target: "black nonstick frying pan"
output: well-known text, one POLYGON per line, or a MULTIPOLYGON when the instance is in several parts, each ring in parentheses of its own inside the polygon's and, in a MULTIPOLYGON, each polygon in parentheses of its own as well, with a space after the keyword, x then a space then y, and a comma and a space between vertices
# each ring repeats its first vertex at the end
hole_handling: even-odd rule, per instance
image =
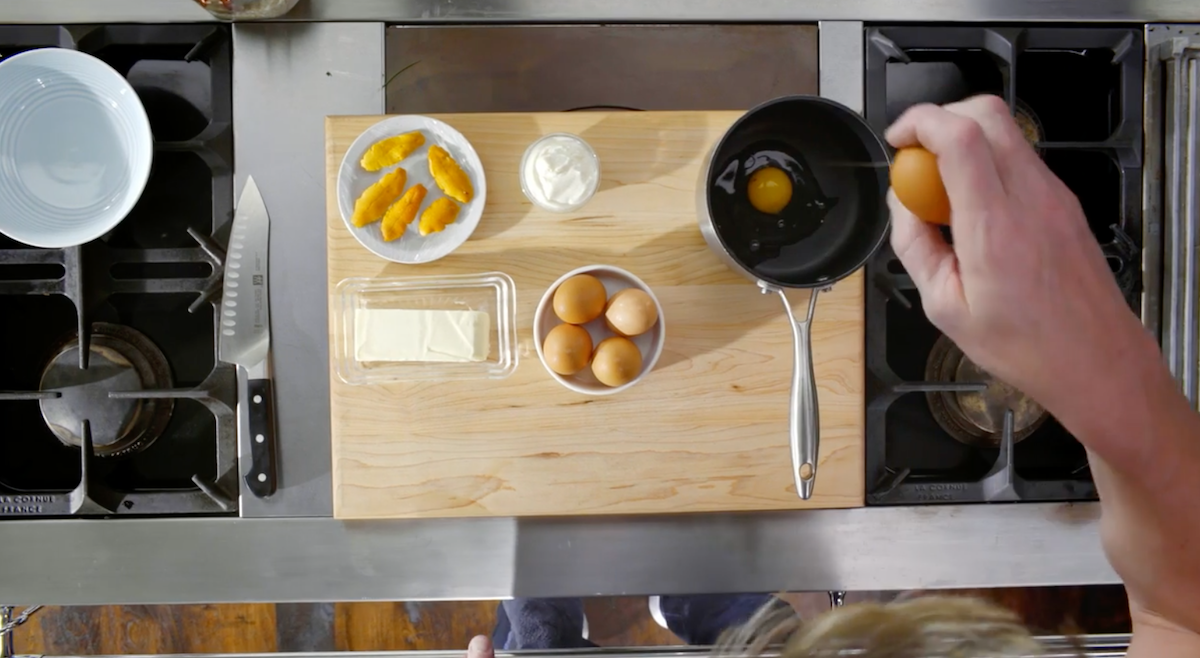
MULTIPOLYGON (((815 481, 819 443, 818 403, 813 366, 810 330, 819 292, 858 270, 882 246, 890 223, 887 202, 889 150, 861 116, 839 103, 815 96, 791 96, 768 101, 743 115, 714 147, 698 184, 699 227, 708 245, 732 267, 757 283, 763 294, 778 293, 793 328, 795 356, 790 403, 790 441, 795 482, 800 498, 810 499, 815 481), (779 212, 764 212, 750 200, 750 186, 764 167, 780 170, 770 174, 790 180, 791 197, 779 212), (782 288, 811 288, 807 317, 797 320, 782 288)), ((778 184, 767 191, 780 201, 778 184)), ((755 194, 766 194, 760 183, 755 194)))

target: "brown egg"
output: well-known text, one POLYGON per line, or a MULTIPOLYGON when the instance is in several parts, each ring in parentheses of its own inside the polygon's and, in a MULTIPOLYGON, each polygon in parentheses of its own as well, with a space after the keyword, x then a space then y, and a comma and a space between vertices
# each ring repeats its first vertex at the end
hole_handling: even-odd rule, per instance
POLYGON ((642 356, 636 345, 629 338, 619 337, 611 337, 602 341, 596 348, 592 363, 592 370, 597 379, 602 383, 611 387, 621 386, 630 382, 640 374, 642 366, 642 356))
POLYGON ((890 172, 891 186, 898 200, 914 215, 926 222, 944 225, 950 225, 950 203, 938 167, 936 156, 926 149, 919 147, 900 148, 894 157, 890 172))
POLYGON ((598 318, 603 312, 608 295, 602 283, 595 277, 584 273, 569 278, 558 287, 553 298, 553 307, 556 314, 562 321, 573 324, 584 324, 598 318))
POLYGON ((634 336, 642 334, 654 326, 658 319, 658 312, 656 304, 649 294, 642 290, 634 288, 630 288, 618 292, 610 299, 606 307, 605 314, 606 323, 613 332, 625 336, 634 336))
POLYGON ((586 368, 592 353, 592 340, 587 330, 576 325, 562 324, 553 328, 547 335, 543 345, 543 353, 547 366, 554 372, 564 376, 574 375, 586 368))

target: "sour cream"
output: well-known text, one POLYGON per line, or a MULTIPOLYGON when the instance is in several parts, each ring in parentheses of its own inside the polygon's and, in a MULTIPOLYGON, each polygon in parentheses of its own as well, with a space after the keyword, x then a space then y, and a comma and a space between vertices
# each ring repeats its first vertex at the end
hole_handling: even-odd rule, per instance
POLYGON ((544 209, 555 212, 570 212, 583 206, 595 193, 600 179, 599 161, 593 149, 580 137, 565 133, 554 133, 541 138, 530 145, 525 152, 521 165, 521 183, 524 193, 531 202, 544 209))

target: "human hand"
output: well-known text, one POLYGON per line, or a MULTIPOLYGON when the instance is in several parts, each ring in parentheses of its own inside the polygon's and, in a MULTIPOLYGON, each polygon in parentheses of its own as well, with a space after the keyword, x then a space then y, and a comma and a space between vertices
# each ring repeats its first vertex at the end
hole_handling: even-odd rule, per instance
POLYGON ((935 154, 951 205, 953 246, 946 243, 938 227, 920 221, 889 192, 893 221, 892 246, 917 286, 928 318, 983 369, 1038 400, 1053 412, 1059 395, 1075 395, 1124 351, 1146 349, 1145 331, 1127 306, 1075 196, 1037 156, 1010 115, 1006 102, 994 96, 982 96, 941 107, 923 104, 909 109, 887 132, 887 139, 896 148, 920 144, 935 154))
POLYGON ((1074 195, 1054 176, 1025 140, 1000 98, 978 97, 943 107, 928 105, 912 107, 887 132, 888 141, 898 147, 920 144, 935 154, 950 201, 953 245, 946 244, 938 227, 918 220, 889 193, 893 217, 892 246, 919 290, 928 318, 983 369, 1036 399, 1085 445, 1103 505, 1101 533, 1110 562, 1127 585, 1135 627, 1144 647, 1161 641, 1182 647, 1180 636, 1200 645, 1200 614, 1194 605, 1200 594, 1200 564, 1194 548, 1200 544, 1200 487, 1194 474, 1200 469, 1200 421, 1163 365, 1157 345, 1128 308, 1074 195))
POLYGON ((483 635, 479 635, 472 638, 467 649, 466 658, 494 658, 495 654, 493 645, 489 637, 483 635))

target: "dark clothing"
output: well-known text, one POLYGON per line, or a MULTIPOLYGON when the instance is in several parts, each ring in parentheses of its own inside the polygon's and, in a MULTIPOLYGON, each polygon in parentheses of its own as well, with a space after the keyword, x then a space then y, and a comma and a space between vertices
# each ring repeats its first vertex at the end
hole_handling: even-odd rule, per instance
POLYGON ((498 650, 589 648, 598 646, 582 637, 584 620, 582 600, 578 598, 552 599, 518 598, 501 602, 497 610, 497 623, 492 635, 493 646, 498 650))
MULTIPOLYGON (((584 616, 582 600, 577 598, 556 599, 515 599, 502 602, 497 610, 497 625, 491 637, 496 650, 589 648, 598 646, 583 637, 584 616)), ((769 605, 787 609, 788 604, 768 594, 661 596, 660 609, 669 629, 689 645, 713 645, 725 630, 748 621, 761 607, 769 605)))

